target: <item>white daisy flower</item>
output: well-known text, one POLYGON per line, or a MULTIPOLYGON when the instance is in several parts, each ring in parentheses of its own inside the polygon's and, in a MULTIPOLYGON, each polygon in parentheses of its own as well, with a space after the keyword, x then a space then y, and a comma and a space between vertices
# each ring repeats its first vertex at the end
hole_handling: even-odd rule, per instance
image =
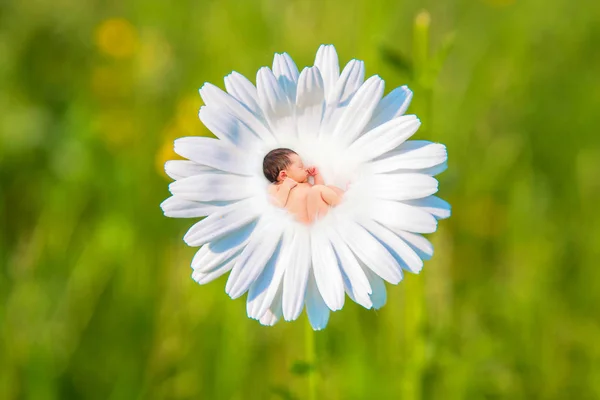
POLYGON ((433 253, 433 246, 422 234, 435 232, 438 219, 450 217, 450 204, 433 195, 439 187, 433 176, 445 170, 447 155, 445 145, 419 140, 407 140, 419 129, 420 121, 415 115, 405 115, 413 93, 404 85, 384 96, 384 81, 377 75, 365 80, 364 62, 352 59, 340 73, 337 53, 331 44, 319 47, 313 66, 300 71, 287 53, 275 54, 272 70, 265 66, 257 72, 256 86, 236 71, 225 77, 226 92, 207 82, 199 91, 205 105, 199 111, 199 118, 217 138, 187 137, 175 140, 175 152, 188 160, 167 161, 166 173, 175 180, 169 187, 172 194, 161 206, 166 216, 180 218, 206 217, 191 227, 183 239, 189 246, 201 246, 192 261, 193 279, 203 285, 230 271, 225 290, 234 299, 247 293, 247 315, 266 325, 273 325, 282 317, 288 321, 297 319, 305 306, 312 327, 316 330, 326 327, 330 312, 343 308, 345 295, 366 308, 381 308, 386 302, 386 282, 397 285, 402 279, 404 270, 417 274, 433 253), (318 167, 326 183, 346 189, 342 203, 330 209, 326 216, 310 224, 300 223, 287 211, 272 204, 267 193, 269 184, 262 170, 264 155, 276 148, 292 148, 304 162, 318 167))

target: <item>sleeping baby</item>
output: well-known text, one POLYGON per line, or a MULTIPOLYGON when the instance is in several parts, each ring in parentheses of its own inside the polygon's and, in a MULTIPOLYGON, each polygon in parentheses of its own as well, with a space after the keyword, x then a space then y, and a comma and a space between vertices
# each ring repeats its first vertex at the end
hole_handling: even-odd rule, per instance
POLYGON ((321 175, 316 167, 305 167, 299 155, 292 150, 285 148, 279 148, 269 152, 265 157, 263 163, 263 172, 267 179, 273 184, 268 187, 269 194, 275 204, 287 210, 299 221, 308 224, 312 222, 318 217, 322 217, 327 213, 329 208, 338 205, 341 201, 344 191, 334 186, 325 185, 321 175), (308 176, 314 177, 314 185, 308 182, 308 176))

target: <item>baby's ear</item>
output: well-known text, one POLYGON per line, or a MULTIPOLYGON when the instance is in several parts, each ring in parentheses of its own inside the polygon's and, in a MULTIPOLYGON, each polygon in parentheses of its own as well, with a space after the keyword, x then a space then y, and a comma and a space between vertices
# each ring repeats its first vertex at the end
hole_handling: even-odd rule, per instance
POLYGON ((285 180, 286 176, 287 178, 287 173, 283 170, 279 172, 278 176, 278 180, 285 180))

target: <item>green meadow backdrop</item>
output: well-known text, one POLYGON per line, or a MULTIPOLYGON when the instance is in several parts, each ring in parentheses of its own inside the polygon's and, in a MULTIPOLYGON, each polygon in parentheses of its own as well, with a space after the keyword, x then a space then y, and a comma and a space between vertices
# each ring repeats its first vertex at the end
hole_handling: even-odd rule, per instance
POLYGON ((0 2, 0 399, 306 399, 309 375, 316 379, 318 399, 600 399, 600 2, 557 0, 322 0, 198 0, 192 1, 4 0, 0 2), (169 195, 162 165, 173 156, 172 140, 180 136, 209 135, 196 116, 201 103, 197 90, 206 80, 223 87, 222 78, 233 69, 253 79, 258 68, 272 63, 273 52, 288 52, 301 68, 311 64, 320 43, 335 44, 342 64, 355 57, 366 62, 367 75, 378 74, 386 81, 386 92, 406 82, 415 92, 410 112, 419 114, 424 124, 415 137, 447 144, 450 168, 440 176, 440 196, 451 202, 454 214, 430 237, 437 250, 420 275, 407 275, 399 286, 388 286, 388 305, 376 312, 347 302, 343 310, 332 314, 326 330, 316 333, 317 367, 305 363, 305 318, 267 328, 246 317, 245 300, 231 301, 224 292, 225 278, 201 287, 190 278, 193 252, 181 239, 192 221, 164 218, 158 204, 169 195))

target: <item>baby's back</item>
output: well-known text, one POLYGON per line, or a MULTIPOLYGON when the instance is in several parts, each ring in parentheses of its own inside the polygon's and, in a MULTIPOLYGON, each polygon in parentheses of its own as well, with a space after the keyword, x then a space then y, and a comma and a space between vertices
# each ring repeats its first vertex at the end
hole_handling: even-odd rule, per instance
POLYGON ((308 183, 300 183, 291 190, 285 207, 291 214, 295 216, 298 221, 305 223, 309 222, 308 216, 307 205, 307 197, 309 192, 312 185, 308 183))

